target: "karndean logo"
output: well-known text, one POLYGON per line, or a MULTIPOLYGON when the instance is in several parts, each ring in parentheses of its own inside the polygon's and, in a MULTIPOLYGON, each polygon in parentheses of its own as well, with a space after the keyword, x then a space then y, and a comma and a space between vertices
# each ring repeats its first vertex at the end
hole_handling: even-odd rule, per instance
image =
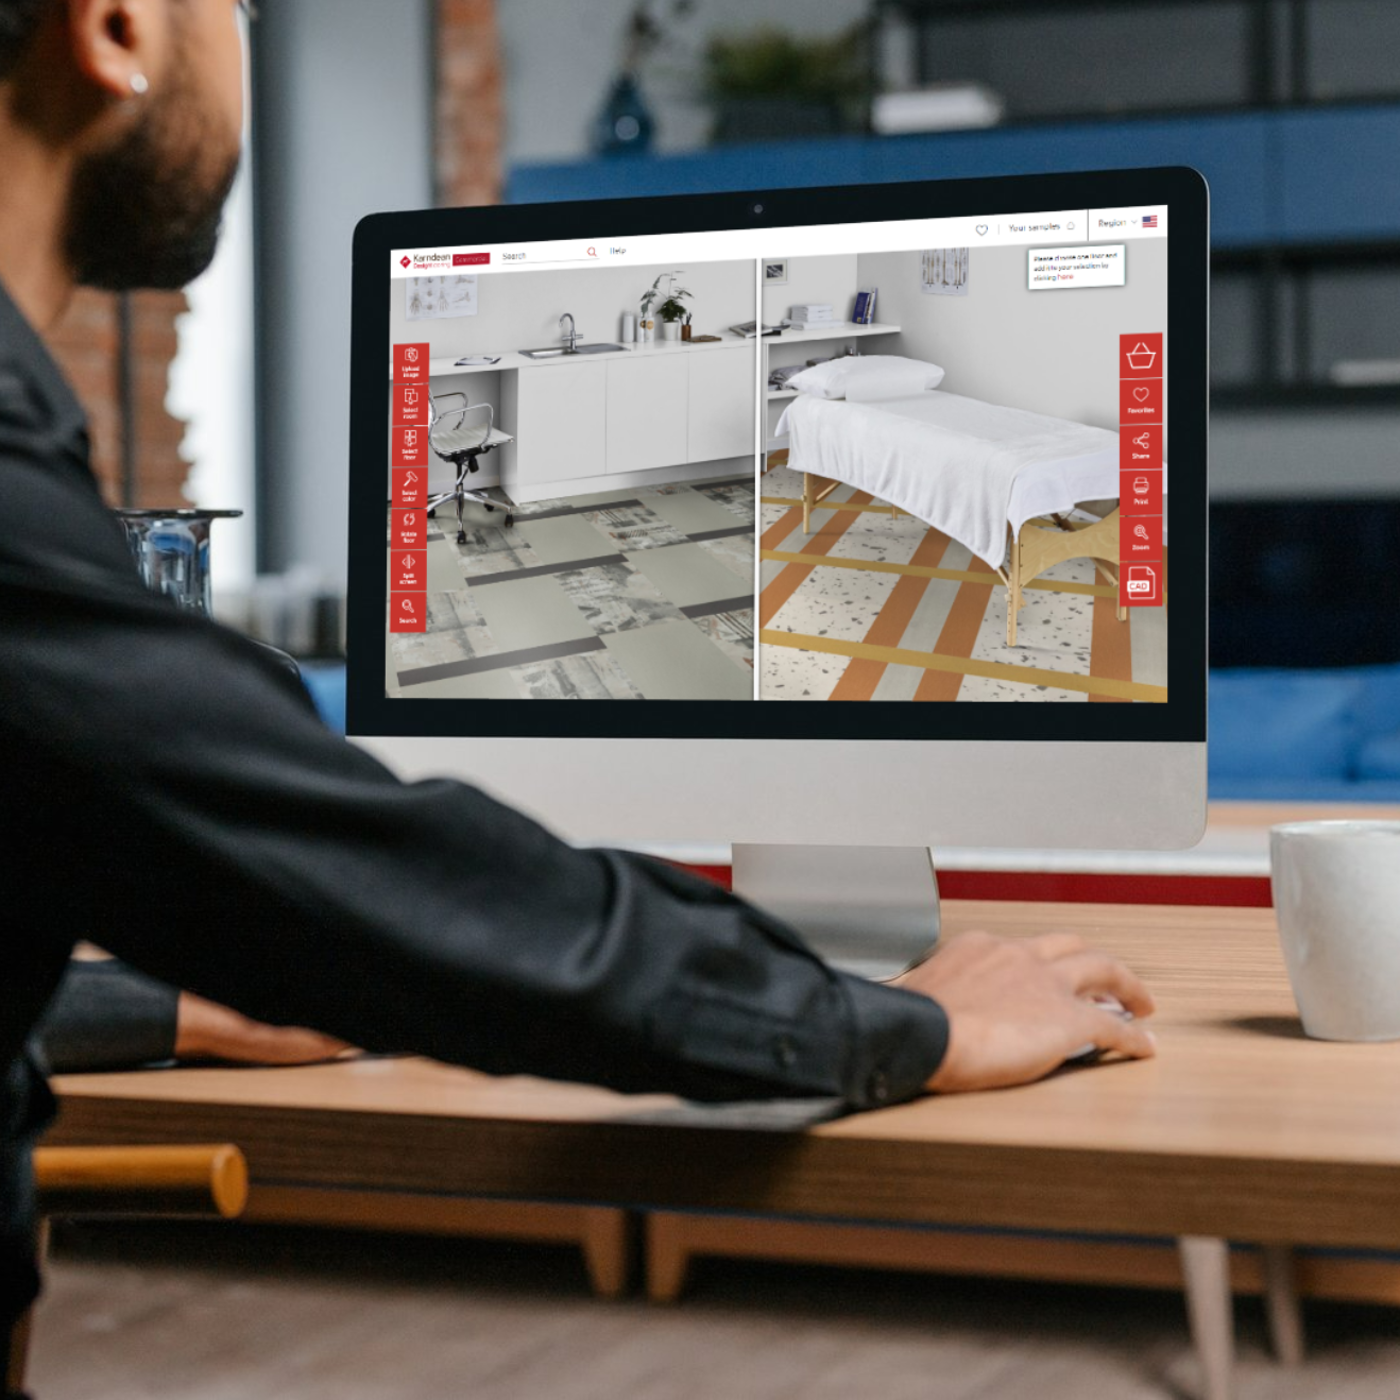
POLYGON ((399 261, 402 269, 423 272, 439 272, 448 268, 486 265, 490 263, 490 251, 484 252, 450 253, 441 252, 404 254, 399 261))

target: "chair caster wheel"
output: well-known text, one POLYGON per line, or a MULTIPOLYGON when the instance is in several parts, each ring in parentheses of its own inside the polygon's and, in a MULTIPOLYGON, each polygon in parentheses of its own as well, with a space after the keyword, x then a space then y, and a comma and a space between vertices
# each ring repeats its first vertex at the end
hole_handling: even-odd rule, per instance
POLYGON ((504 522, 506 528, 511 528, 514 524, 515 518, 513 513, 507 513, 504 522))
POLYGON ((465 530, 459 530, 457 537, 457 543, 464 546, 467 542, 467 536, 465 530))
POLYGON ((427 514, 429 519, 436 519, 436 509, 434 508, 429 510, 427 514))

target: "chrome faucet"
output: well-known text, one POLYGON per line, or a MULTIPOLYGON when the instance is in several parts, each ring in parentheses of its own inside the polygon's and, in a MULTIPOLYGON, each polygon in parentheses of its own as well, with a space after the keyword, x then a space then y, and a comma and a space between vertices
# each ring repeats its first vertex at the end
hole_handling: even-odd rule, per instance
POLYGON ((565 312, 560 316, 559 323, 562 332, 565 320, 568 322, 568 331, 560 337, 566 342, 566 353, 576 353, 578 339, 573 314, 565 312))

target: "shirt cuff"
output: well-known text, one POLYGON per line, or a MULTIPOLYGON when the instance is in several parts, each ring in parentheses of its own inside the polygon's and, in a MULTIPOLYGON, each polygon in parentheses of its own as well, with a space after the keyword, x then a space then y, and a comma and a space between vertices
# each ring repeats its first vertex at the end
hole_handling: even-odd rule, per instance
POLYGON ((943 1060, 949 1041, 948 1017, 939 1003, 925 996, 843 973, 839 982, 850 1007, 854 1024, 851 1058, 845 1073, 845 1098, 852 1107, 864 1109, 877 1108, 919 1096, 943 1060))

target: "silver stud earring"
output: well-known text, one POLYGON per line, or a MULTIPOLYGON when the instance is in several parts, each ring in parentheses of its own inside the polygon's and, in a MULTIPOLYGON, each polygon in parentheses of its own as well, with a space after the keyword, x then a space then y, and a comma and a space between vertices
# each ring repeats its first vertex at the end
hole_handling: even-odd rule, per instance
POLYGON ((149 91, 149 84, 148 80, 144 74, 138 72, 132 75, 130 82, 130 87, 133 94, 137 96, 143 96, 149 91))

